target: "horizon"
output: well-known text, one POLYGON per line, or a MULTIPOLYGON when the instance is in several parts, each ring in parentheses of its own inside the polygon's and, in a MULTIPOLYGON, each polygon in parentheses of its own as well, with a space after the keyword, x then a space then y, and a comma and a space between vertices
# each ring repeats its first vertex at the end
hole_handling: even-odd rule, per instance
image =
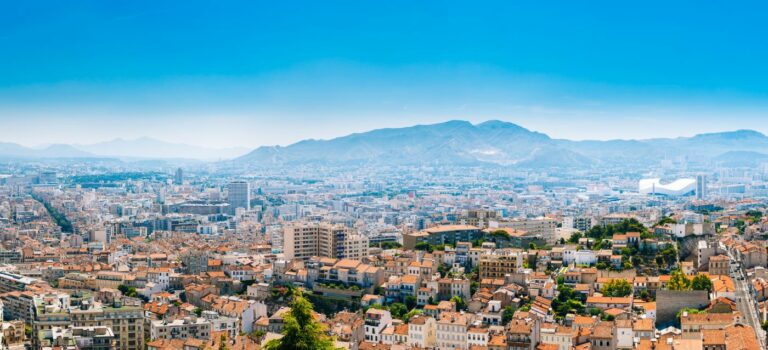
POLYGON ((756 129, 742 128, 687 134, 682 134, 677 136, 665 137, 633 138, 595 139, 577 139, 559 138, 538 130, 532 129, 520 124, 514 122, 497 119, 489 119, 477 122, 467 120, 455 119, 451 119, 433 123, 425 123, 415 124, 399 127, 383 127, 374 129, 358 131, 354 131, 347 134, 326 138, 308 138, 287 144, 258 145, 254 147, 242 146, 227 146, 223 147, 209 146, 183 142, 176 142, 160 138, 148 136, 128 137, 118 137, 111 139, 100 140, 92 143, 58 143, 36 144, 31 145, 18 142, 11 142, 0 140, 0 144, 7 143, 17 144, 32 149, 41 150, 49 147, 58 146, 71 146, 76 148, 121 141, 129 142, 140 141, 154 141, 171 144, 187 146, 211 150, 233 150, 249 152, 260 147, 286 147, 299 142, 311 140, 318 141, 329 141, 355 134, 360 134, 383 129, 399 129, 420 126, 428 126, 442 124, 450 122, 467 122, 475 126, 488 122, 500 122, 517 125, 530 131, 544 134, 552 139, 558 140, 579 141, 612 141, 616 140, 633 141, 643 141, 655 139, 667 139, 688 138, 706 134, 728 133, 744 131, 748 131, 757 132, 766 137, 766 133, 756 129))
POLYGON ((693 2, 641 7, 614 3, 576 4, 562 1, 551 4, 514 4, 492 1, 470 6, 444 2, 368 4, 343 2, 287 4, 239 2, 220 4, 198 2, 66 3, 48 2, 5 4, 0 12, 0 45, 6 49, 0 60, 0 141, 32 146, 47 144, 91 144, 119 138, 130 139, 144 137, 211 148, 254 148, 267 145, 287 145, 306 139, 329 139, 357 132, 458 119, 476 122, 492 119, 509 121, 556 138, 575 140, 639 139, 682 136, 736 129, 752 129, 768 134, 763 121, 768 113, 768 88, 762 82, 768 80, 768 49, 761 40, 765 31, 759 9, 693 2))

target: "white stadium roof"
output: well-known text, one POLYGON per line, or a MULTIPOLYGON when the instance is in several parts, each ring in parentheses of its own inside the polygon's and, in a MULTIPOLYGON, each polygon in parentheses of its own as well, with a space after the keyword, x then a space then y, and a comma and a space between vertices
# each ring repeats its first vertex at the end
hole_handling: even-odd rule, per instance
POLYGON ((680 196, 695 192, 696 188, 696 179, 690 178, 685 178, 676 180, 670 183, 663 184, 660 178, 653 178, 651 179, 641 179, 639 182, 639 192, 642 194, 658 194, 670 196, 680 196))

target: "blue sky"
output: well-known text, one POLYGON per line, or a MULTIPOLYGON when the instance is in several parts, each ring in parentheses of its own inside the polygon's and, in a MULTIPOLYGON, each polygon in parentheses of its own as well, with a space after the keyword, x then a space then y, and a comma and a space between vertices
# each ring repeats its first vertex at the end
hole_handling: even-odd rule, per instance
POLYGON ((765 3, 663 2, 629 3, 612 1, 463 2, 412 1, 216 1, 133 1, 129 2, 81 1, 6 2, 0 5, 0 124, 0 140, 31 145, 49 143, 87 143, 115 138, 144 136, 217 147, 285 144, 305 138, 327 138, 364 130, 461 119, 476 121, 503 119, 561 138, 582 139, 636 138, 691 135, 700 132, 748 128, 768 133, 768 53, 765 3))

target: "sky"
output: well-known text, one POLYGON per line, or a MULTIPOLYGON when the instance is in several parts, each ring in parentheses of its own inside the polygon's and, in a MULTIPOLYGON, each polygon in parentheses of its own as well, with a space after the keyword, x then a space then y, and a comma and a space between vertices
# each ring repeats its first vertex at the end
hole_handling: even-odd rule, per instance
POLYGON ((768 47, 766 43, 768 6, 765 2, 647 1, 634 3, 611 1, 359 1, 8 1, 0 3, 0 142, 15 142, 30 146, 55 143, 87 144, 118 138, 148 137, 210 147, 251 147, 290 143, 309 138, 325 139, 383 127, 398 127, 457 119, 480 122, 494 118, 507 121, 556 137, 576 140, 689 136, 703 132, 752 129, 768 134, 768 47))

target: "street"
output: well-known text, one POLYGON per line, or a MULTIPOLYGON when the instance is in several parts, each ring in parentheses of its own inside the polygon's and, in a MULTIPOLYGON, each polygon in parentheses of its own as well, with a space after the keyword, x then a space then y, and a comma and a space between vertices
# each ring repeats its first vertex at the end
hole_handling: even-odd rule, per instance
POLYGON ((757 338, 760 343, 762 348, 766 349, 765 338, 765 333, 761 327, 757 310, 757 304, 751 291, 752 287, 741 264, 734 259, 730 252, 728 254, 731 260, 730 269, 730 273, 735 285, 737 298, 736 302, 738 310, 743 314, 747 324, 755 329, 757 338))

